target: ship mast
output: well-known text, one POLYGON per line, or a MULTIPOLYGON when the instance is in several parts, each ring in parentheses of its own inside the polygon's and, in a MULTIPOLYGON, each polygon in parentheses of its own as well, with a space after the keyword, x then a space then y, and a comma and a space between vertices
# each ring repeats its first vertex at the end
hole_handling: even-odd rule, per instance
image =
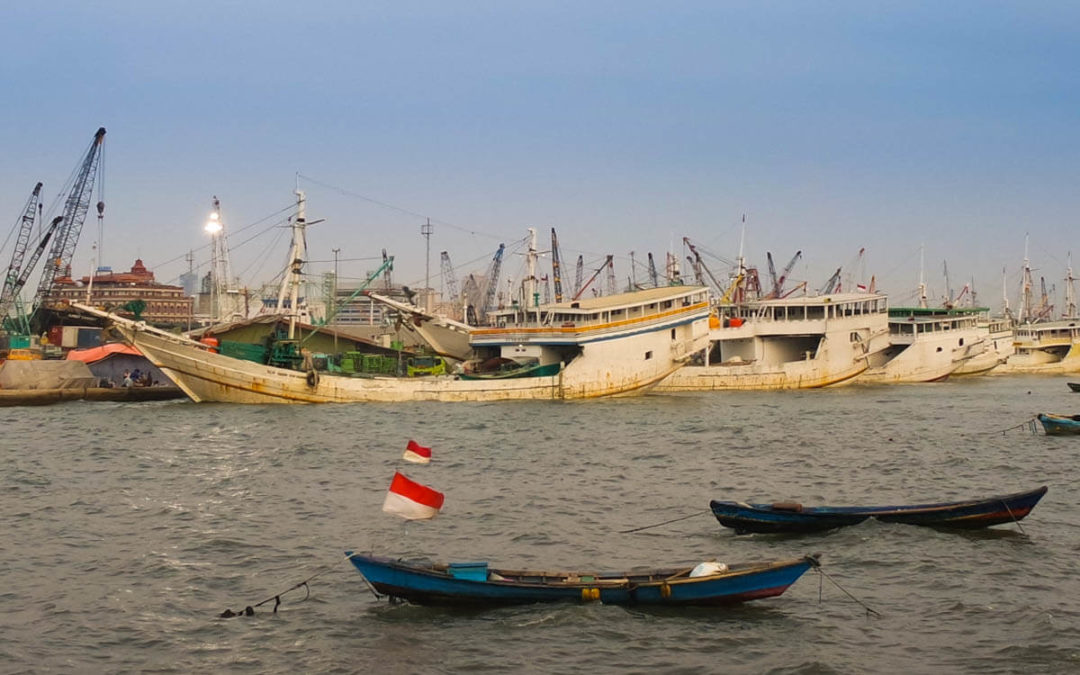
POLYGON ((1025 253, 1023 267, 1021 303, 1019 318, 1020 322, 1030 321, 1032 312, 1032 289, 1033 285, 1028 254, 1028 235, 1025 235, 1025 253))
POLYGON ((1068 257, 1065 291, 1065 312, 1062 318, 1076 318, 1077 314, 1077 305, 1075 297, 1074 279, 1071 267, 1071 252, 1068 257))
POLYGON ((289 258, 289 270, 282 282, 279 292, 276 312, 280 314, 284 311, 285 297, 287 293, 290 299, 289 318, 289 339, 295 339, 296 325, 299 313, 298 305, 299 301, 299 289, 302 279, 302 270, 306 255, 306 225, 305 206, 306 200, 304 192, 298 189, 294 192, 297 197, 297 212, 292 221, 292 241, 289 258))
POLYGON ((926 290, 926 285, 924 279, 924 246, 920 246, 920 274, 918 288, 918 306, 921 308, 928 308, 926 290))

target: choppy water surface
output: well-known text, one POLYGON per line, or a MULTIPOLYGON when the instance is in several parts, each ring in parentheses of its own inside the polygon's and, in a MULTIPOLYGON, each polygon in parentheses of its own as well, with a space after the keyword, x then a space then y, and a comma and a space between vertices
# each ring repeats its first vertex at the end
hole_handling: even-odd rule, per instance
POLYGON ((1025 428, 999 433, 1041 411, 1080 412, 1080 394, 1070 394, 1062 378, 995 377, 928 385, 778 393, 721 393, 573 403, 438 404, 265 407, 166 402, 146 404, 70 403, 44 408, 2 408, 0 670, 95 672, 507 672, 979 672, 1077 672, 1080 668, 1080 493, 1076 479, 1080 439, 1033 436, 1025 428), (489 560, 494 566, 601 569, 782 558, 822 552, 825 572, 881 616, 875 617, 811 571, 782 596, 732 608, 649 611, 592 604, 465 611, 389 605, 372 598, 342 552, 349 549, 444 560, 489 560), (709 498, 841 504, 902 503, 958 499, 1017 491, 1046 484, 1051 490, 1023 524, 963 534, 873 521, 820 536, 736 536, 708 514, 709 498), (447 493, 443 514, 431 522, 408 523, 379 511, 394 468, 447 493), (285 595, 279 613, 221 620, 221 610, 255 604, 322 570, 305 603, 303 589, 285 595), (435 462, 418 467, 399 460, 408 438, 434 447, 435 462), (686 520, 631 535, 618 531, 698 513, 686 520))

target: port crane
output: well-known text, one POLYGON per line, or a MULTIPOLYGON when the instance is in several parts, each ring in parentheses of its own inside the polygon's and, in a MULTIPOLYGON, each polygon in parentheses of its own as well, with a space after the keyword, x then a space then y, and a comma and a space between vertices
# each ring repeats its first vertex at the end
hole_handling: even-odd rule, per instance
POLYGON ((572 300, 576 301, 594 280, 610 265, 612 265, 613 255, 608 255, 603 263, 598 267, 584 284, 578 289, 576 294, 573 296, 572 300))
POLYGON ((717 279, 705 263, 700 253, 695 245, 685 236, 683 241, 693 255, 693 267, 698 277, 698 282, 701 283, 701 277, 699 269, 703 271, 708 277, 717 291, 722 291, 725 287, 717 279))
MULTIPOLYGON (((69 274, 74 254, 89 207, 90 201, 100 164, 106 130, 101 126, 97 131, 76 173, 66 200, 63 213, 53 224, 52 243, 34 298, 31 313, 36 314, 52 293, 56 278, 61 275, 69 274)), ((99 218, 104 214, 105 202, 99 200, 96 205, 99 218)))
MULTIPOLYGON (((42 206, 40 202, 42 183, 38 182, 33 189, 22 212, 17 225, 18 231, 12 257, 0 291, 0 319, 6 318, 12 305, 18 302, 19 294, 33 268, 48 242, 55 224, 47 232, 31 254, 29 261, 25 260, 35 220, 40 217, 42 206)), ((21 310, 17 319, 21 322, 25 322, 26 318, 21 310)), ((20 326, 20 331, 29 332, 28 326, 20 326)))
POLYGON ((554 287, 554 295, 556 303, 562 302, 563 296, 561 278, 561 263, 557 237, 555 228, 551 228, 552 249, 552 279, 554 287))
POLYGON ((783 297, 783 287, 792 269, 801 256, 801 250, 796 252, 789 262, 784 267, 779 276, 776 273, 771 253, 767 252, 767 259, 772 289, 766 298, 778 298, 783 297))
POLYGON ((501 243, 494 256, 487 276, 484 297, 483 310, 485 317, 487 313, 496 309, 495 300, 502 260, 505 248, 505 244, 501 243))

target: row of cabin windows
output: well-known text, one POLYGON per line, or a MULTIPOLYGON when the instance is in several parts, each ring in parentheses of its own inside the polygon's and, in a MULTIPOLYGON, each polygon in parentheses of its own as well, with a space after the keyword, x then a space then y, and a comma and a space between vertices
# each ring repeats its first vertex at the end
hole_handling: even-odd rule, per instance
POLYGON ((607 322, 620 321, 627 318, 646 316, 671 309, 674 305, 674 301, 667 300, 659 303, 650 303, 643 306, 614 309, 609 311, 593 313, 586 315, 555 312, 551 316, 551 322, 556 325, 585 321, 592 322, 602 321, 607 322))
POLYGON ((743 318, 769 321, 774 320, 788 321, 801 320, 819 320, 825 318, 837 318, 847 316, 855 316, 869 314, 880 314, 886 311, 885 302, 877 300, 869 300, 850 303, 843 303, 831 305, 746 307, 737 309, 734 314, 743 318))
POLYGON ((975 327, 974 321, 950 321, 948 322, 906 323, 894 322, 890 323, 894 333, 910 335, 915 333, 916 331, 921 334, 936 332, 941 332, 975 327))

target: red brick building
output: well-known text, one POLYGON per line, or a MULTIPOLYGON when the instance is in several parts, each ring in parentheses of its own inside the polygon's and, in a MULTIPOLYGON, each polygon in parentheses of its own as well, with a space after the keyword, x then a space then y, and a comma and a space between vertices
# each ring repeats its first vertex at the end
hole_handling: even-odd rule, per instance
POLYGON ((133 300, 141 300, 147 304, 141 318, 149 323, 161 326, 187 326, 194 312, 194 299, 184 295, 183 287, 157 283, 152 272, 146 269, 141 259, 137 259, 129 272, 98 272, 92 278, 85 276, 77 281, 69 277, 56 278, 51 300, 87 303, 87 289, 91 290, 88 304, 109 309, 116 309, 133 300))

